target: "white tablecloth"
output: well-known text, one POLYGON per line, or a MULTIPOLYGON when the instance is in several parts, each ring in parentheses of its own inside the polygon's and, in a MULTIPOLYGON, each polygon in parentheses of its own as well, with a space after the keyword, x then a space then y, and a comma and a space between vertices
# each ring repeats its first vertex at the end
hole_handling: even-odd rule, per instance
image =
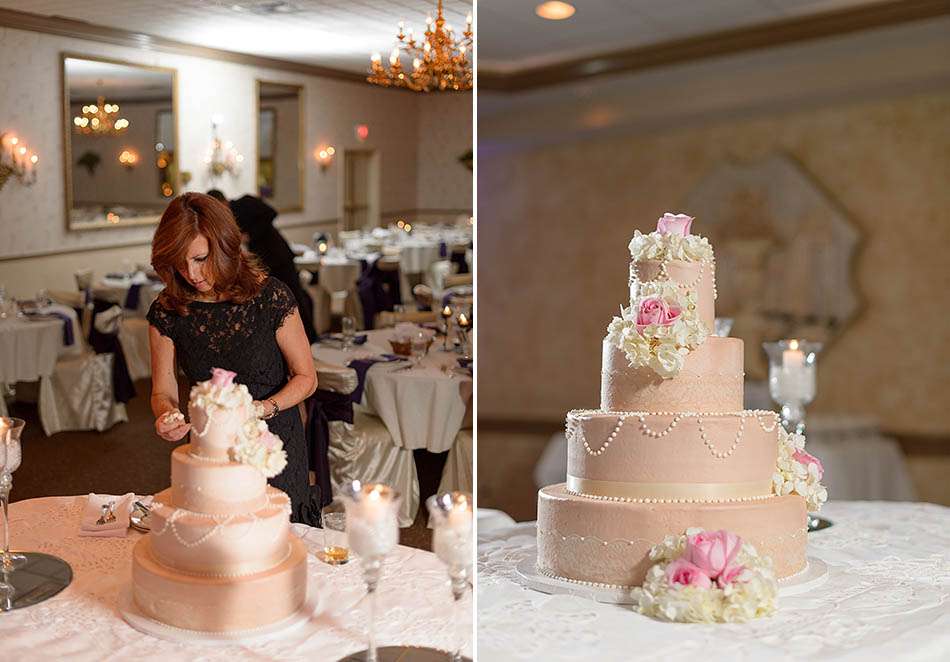
MULTIPOLYGON (((393 371, 406 366, 406 363, 377 363, 368 369, 361 403, 371 413, 381 418, 397 446, 412 449, 425 449, 438 453, 450 450, 460 429, 466 421, 473 394, 473 382, 470 376, 442 371, 440 365, 457 366, 457 354, 437 351, 440 344, 436 339, 419 369, 393 371)), ((392 351, 388 341, 392 337, 393 329, 367 331, 367 344, 348 352, 315 344, 312 349, 314 358, 325 363, 343 365, 366 353, 388 353, 392 351)))
POLYGON ((694 625, 659 623, 636 613, 629 607, 600 604, 578 597, 545 595, 522 587, 512 580, 517 563, 535 555, 535 523, 527 523, 479 536, 478 567, 478 658, 480 662, 527 660, 559 661, 594 660, 601 662, 643 660, 696 662, 783 660, 889 661, 947 661, 950 654, 950 509, 930 504, 879 502, 829 502, 821 513, 836 523, 832 528, 809 534, 808 555, 822 559, 830 568, 826 583, 801 595, 780 597, 776 616, 735 625, 694 625))
POLYGON ((400 244, 400 268, 405 273, 424 273, 428 271, 432 264, 440 259, 440 247, 439 242, 427 241, 411 241, 400 244))
MULTIPOLYGON (((871 500, 912 501, 916 499, 916 494, 906 461, 898 443, 876 430, 873 424, 868 425, 851 419, 842 418, 841 424, 834 424, 834 417, 815 418, 815 424, 806 431, 806 450, 820 459, 824 468, 823 482, 832 500, 871 500)), ((555 433, 535 467, 534 477, 537 487, 565 481, 567 464, 567 443, 564 433, 555 433)))
POLYGON ((43 377, 51 375, 55 367, 57 358, 63 345, 63 323, 60 319, 30 321, 26 319, 13 319, 0 322, 0 383, 14 383, 18 381, 36 381, 43 377))
MULTIPOLYGON (((309 575, 317 578, 323 609, 310 624, 273 641, 251 645, 201 646, 177 644, 143 635, 126 624, 116 612, 117 592, 129 581, 131 549, 141 534, 131 532, 128 538, 77 537, 80 514, 86 497, 54 497, 13 503, 10 507, 13 548, 56 554, 70 563, 74 572, 74 582, 58 595, 42 604, 0 615, 0 659, 29 661, 54 660, 84 661, 123 660, 167 662, 174 660, 201 661, 274 660, 289 661, 334 660, 364 648, 365 607, 353 607, 365 593, 358 561, 334 568, 310 556, 309 575)), ((444 565, 430 552, 399 546, 387 560, 380 585, 377 636, 379 645, 428 646, 445 649, 453 645, 452 600, 444 565)), ((324 531, 294 524, 293 529, 312 551, 322 547, 324 531)), ((460 631, 464 632, 466 654, 471 656, 471 601, 466 598, 460 631)))

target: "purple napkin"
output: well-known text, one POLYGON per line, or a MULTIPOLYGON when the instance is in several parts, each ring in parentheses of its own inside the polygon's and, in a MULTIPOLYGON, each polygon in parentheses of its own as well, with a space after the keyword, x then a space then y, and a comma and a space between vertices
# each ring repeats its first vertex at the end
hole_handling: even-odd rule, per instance
POLYGON ((124 304, 124 308, 130 310, 136 310, 139 305, 141 284, 131 284, 128 290, 124 304))
POLYGON ((71 346, 75 343, 73 328, 72 319, 64 313, 55 311, 52 311, 48 314, 56 316, 64 322, 63 337, 63 342, 64 346, 71 346))
POLYGON ((348 363, 348 367, 352 368, 356 371, 358 382, 356 387, 351 395, 352 400, 357 404, 361 402, 364 389, 367 372, 372 365, 381 362, 390 362, 403 359, 405 358, 391 354, 385 354, 381 357, 375 357, 363 359, 354 359, 348 363))

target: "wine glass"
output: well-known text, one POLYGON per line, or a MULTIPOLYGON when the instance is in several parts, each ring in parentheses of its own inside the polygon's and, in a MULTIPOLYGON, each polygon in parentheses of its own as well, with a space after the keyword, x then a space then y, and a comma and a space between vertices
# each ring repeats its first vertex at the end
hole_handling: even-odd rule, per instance
POLYGON ((433 550, 437 557, 447 566, 453 598, 453 619, 455 644, 451 659, 455 662, 461 662, 460 603, 465 594, 471 575, 473 551, 473 529, 472 522, 473 500, 471 495, 456 491, 431 496, 426 503, 434 527, 433 538, 433 550))
POLYGON ((368 621, 366 660, 370 662, 379 662, 375 638, 376 594, 384 559, 397 546, 399 535, 397 513, 401 497, 397 491, 386 485, 375 483, 364 484, 355 479, 341 490, 340 497, 346 509, 348 546, 360 559, 365 583, 367 587, 368 621))
POLYGON ((26 422, 19 418, 0 417, 0 502, 3 514, 3 548, 0 563, 5 573, 22 566, 26 561, 26 557, 20 554, 14 554, 9 551, 9 521, 8 514, 9 496, 12 485, 12 473, 20 466, 21 454, 20 438, 26 422))
POLYGON ((427 351, 429 340, 425 332, 420 329, 412 334, 411 341, 411 354, 413 366, 418 367, 420 366, 423 358, 427 351))
POLYGON ((344 316, 341 320, 341 324, 343 343, 342 351, 349 351, 353 345, 355 337, 355 321, 353 317, 349 316, 344 316))

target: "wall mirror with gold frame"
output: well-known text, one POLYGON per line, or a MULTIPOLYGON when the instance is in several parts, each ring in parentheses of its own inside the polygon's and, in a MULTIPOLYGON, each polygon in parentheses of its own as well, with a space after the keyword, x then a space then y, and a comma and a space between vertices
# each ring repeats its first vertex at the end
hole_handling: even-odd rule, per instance
POLYGON ((302 211, 304 190, 304 107, 302 86, 257 80, 257 147, 256 174, 257 192, 260 197, 280 212, 302 211))
POLYGON ((152 224, 157 222, 170 199, 179 191, 176 70, 77 55, 62 54, 66 221, 70 231, 152 224))

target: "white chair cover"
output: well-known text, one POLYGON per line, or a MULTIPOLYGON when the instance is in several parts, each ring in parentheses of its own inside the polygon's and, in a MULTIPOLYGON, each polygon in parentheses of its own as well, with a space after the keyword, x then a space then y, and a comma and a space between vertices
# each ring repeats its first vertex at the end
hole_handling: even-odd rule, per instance
POLYGON ((445 287, 445 277, 452 275, 458 266, 449 260, 440 260, 433 263, 430 268, 427 275, 427 283, 434 292, 441 292, 445 287))
POLYGON ((113 306, 95 315, 94 326, 100 333, 111 335, 118 333, 119 328, 122 318, 122 309, 118 306, 113 306))
POLYGON ((119 323, 118 338, 124 354, 130 376, 133 380, 146 379, 151 377, 149 337, 149 324, 147 320, 140 318, 122 318, 119 323))
POLYGON ((128 421, 125 404, 115 402, 112 375, 113 354, 95 354, 91 352, 85 352, 78 356, 60 358, 51 377, 40 381, 41 393, 39 399, 40 417, 44 431, 47 436, 66 430, 91 430, 104 431, 119 422, 128 421))
POLYGON ((449 452, 438 489, 439 494, 450 491, 458 491, 473 494, 473 441, 472 430, 459 430, 454 443, 449 452))
POLYGON ((344 484, 355 479, 365 482, 377 482, 386 484, 399 491, 403 496, 398 515, 399 527, 412 526, 419 508, 420 493, 415 461, 411 450, 395 446, 391 436, 380 419, 357 410, 354 414, 354 424, 348 424, 341 421, 330 421, 329 461, 333 493, 337 495, 344 484))

